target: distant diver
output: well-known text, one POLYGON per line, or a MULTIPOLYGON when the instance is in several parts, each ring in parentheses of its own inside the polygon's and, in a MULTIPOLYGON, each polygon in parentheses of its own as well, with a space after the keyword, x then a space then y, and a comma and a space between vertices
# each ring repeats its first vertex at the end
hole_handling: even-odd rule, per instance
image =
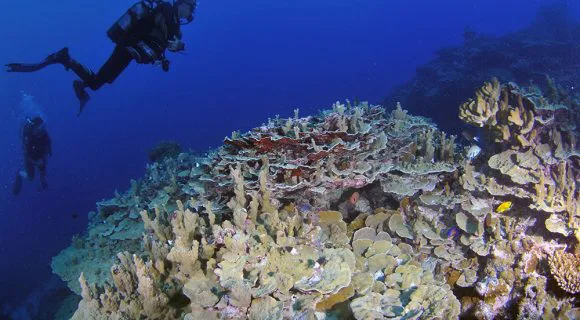
POLYGON ((45 121, 39 115, 31 118, 27 118, 22 130, 22 143, 24 162, 24 170, 18 170, 16 176, 13 188, 13 194, 16 195, 20 194, 23 177, 30 181, 34 180, 36 168, 38 168, 40 179, 40 183, 41 189, 48 189, 47 172, 48 157, 52 155, 52 144, 51 139, 46 127, 45 121))
POLYGON ((96 74, 69 56, 68 46, 48 56, 42 61, 38 63, 11 63, 6 65, 8 72, 32 72, 37 71, 49 65, 60 63, 64 66, 66 70, 72 69, 81 80, 74 80, 73 87, 76 95, 80 102, 79 116, 90 97, 84 88, 89 88, 96 91, 106 83, 110 84, 122 73, 132 60, 142 64, 161 64, 163 70, 168 72, 170 63, 165 56, 165 51, 178 52, 185 49, 185 45, 182 41, 181 26, 191 22, 197 6, 197 0, 176 0, 172 3, 160 0, 143 0, 133 5, 107 32, 108 37, 117 45, 109 58, 96 74))

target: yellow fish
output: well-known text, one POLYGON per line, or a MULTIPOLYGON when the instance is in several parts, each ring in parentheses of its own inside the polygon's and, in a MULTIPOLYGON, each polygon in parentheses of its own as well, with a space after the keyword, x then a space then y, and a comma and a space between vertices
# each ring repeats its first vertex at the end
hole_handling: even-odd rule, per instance
POLYGON ((509 210, 512 206, 514 204, 510 201, 506 201, 502 203, 496 208, 496 213, 502 213, 509 210))

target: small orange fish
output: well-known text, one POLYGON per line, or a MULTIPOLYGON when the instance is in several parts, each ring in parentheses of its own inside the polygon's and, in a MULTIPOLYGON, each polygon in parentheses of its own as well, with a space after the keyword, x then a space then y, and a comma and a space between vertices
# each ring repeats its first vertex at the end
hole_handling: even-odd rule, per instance
POLYGON ((504 201, 506 202, 502 202, 496 209, 496 213, 502 213, 507 211, 510 210, 513 204, 511 201, 504 201))

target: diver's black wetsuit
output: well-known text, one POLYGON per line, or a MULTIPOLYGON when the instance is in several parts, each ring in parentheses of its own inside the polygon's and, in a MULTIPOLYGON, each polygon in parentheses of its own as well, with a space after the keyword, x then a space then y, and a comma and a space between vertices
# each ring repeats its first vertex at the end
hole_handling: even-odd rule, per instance
POLYGON ((125 43, 118 43, 115 48, 112 54, 109 58, 96 74, 89 69, 83 66, 75 60, 71 58, 69 64, 65 66, 70 68, 83 80, 84 84, 93 90, 97 90, 106 83, 112 83, 123 71, 130 63, 133 59, 140 63, 153 63, 164 60, 164 53, 169 44, 169 40, 176 38, 181 38, 180 25, 172 5, 164 1, 156 7, 152 15, 137 26, 134 32, 125 43))
POLYGON ((35 117, 37 118, 27 120, 27 122, 23 128, 22 133, 22 144, 24 156, 24 160, 25 172, 17 172, 17 174, 13 189, 13 193, 17 195, 19 194, 22 186, 22 179, 24 175, 31 182, 35 176, 35 168, 38 167, 40 178, 41 188, 45 190, 48 186, 46 175, 46 170, 48 162, 48 157, 52 155, 52 141, 43 121, 40 117, 35 117))
POLYGON ((164 70, 168 70, 168 62, 165 58, 165 51, 169 45, 169 41, 182 38, 179 19, 173 5, 168 2, 160 2, 153 10, 151 14, 140 22, 123 41, 117 41, 114 51, 97 73, 90 70, 74 59, 70 57, 67 48, 50 55, 42 62, 33 64, 17 63, 7 64, 8 72, 33 72, 52 64, 59 63, 63 64, 67 70, 72 69, 82 81, 74 81, 75 92, 81 103, 81 112, 89 97, 84 90, 87 86, 96 91, 106 83, 111 84, 126 68, 132 60, 144 64, 161 62, 164 70))

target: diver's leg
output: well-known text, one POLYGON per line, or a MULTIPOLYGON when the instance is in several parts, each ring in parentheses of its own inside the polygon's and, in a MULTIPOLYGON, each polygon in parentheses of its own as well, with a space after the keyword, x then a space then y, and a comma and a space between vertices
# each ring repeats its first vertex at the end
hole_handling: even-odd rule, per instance
POLYGON ((98 85, 97 79, 95 73, 91 70, 87 68, 74 59, 70 59, 69 65, 70 69, 74 71, 81 80, 77 80, 73 81, 73 87, 75 94, 78 99, 80 103, 79 111, 77 115, 80 115, 86 104, 91 98, 85 90, 86 87, 99 87, 103 85, 98 85))
POLYGON ((47 161, 46 157, 41 160, 39 166, 38 164, 40 179, 41 189, 43 189, 43 190, 48 188, 48 184, 46 174, 47 176, 47 169, 46 171, 47 165, 47 161))
POLYGON ((11 63, 6 65, 8 72, 32 72, 37 71, 49 65, 60 63, 68 70, 69 69, 73 70, 82 80, 90 86, 95 86, 97 80, 94 72, 84 66, 76 60, 71 58, 69 54, 69 49, 66 47, 46 57, 42 62, 29 64, 23 63, 11 63))
POLYGON ((35 173, 35 165, 33 160, 28 158, 27 157, 25 161, 25 165, 26 175, 28 180, 31 181, 34 179, 35 173))
POLYGON ((120 46, 116 46, 112 54, 99 70, 97 74, 95 74, 91 71, 85 68, 77 62, 71 59, 71 69, 77 73, 84 83, 85 87, 88 87, 95 91, 101 87, 106 83, 112 83, 124 70, 129 64, 133 58, 125 48, 120 46))
MULTIPOLYGON (((88 87, 95 91, 101 87, 106 83, 112 83, 126 68, 129 65, 133 58, 125 48, 120 46, 116 46, 112 54, 100 69, 96 75, 93 73, 91 78, 86 80, 82 77, 80 78, 84 81, 74 81, 73 85, 75 92, 81 104, 80 106, 79 115, 90 98, 85 89, 88 87)), ((73 70, 75 69, 71 66, 73 70)))
POLYGON ((68 68, 65 63, 70 59, 68 51, 66 47, 48 56, 42 61, 38 63, 12 63, 5 65, 7 68, 6 72, 34 72, 39 70, 49 65, 60 63, 64 65, 68 68))
POLYGON ((102 67, 100 69, 96 75, 96 80, 94 84, 88 86, 93 90, 97 90, 106 83, 111 84, 127 67, 133 59, 133 58, 125 47, 120 46, 116 46, 112 54, 102 67))
POLYGON ((79 106, 79 110, 76 116, 80 116, 86 104, 90 100, 90 96, 88 94, 85 90, 87 86, 83 81, 79 80, 74 80, 73 83, 73 87, 75 94, 78 99, 80 104, 79 106))
POLYGON ((66 67, 71 69, 84 83, 91 84, 95 83, 96 80, 95 73, 91 70, 72 58, 70 58, 70 59, 65 65, 66 67))
POLYGON ((13 188, 12 192, 15 196, 20 194, 22 187, 22 176, 20 172, 20 170, 18 170, 16 174, 15 180, 13 186, 13 188))
POLYGON ((63 65, 67 70, 72 69, 81 79, 87 83, 91 83, 95 81, 95 74, 90 70, 77 61, 71 58, 69 54, 69 49, 65 47, 57 52, 46 57, 42 62, 35 64, 27 64, 13 63, 6 65, 9 72, 31 72, 39 70, 49 65, 59 63, 63 65))

